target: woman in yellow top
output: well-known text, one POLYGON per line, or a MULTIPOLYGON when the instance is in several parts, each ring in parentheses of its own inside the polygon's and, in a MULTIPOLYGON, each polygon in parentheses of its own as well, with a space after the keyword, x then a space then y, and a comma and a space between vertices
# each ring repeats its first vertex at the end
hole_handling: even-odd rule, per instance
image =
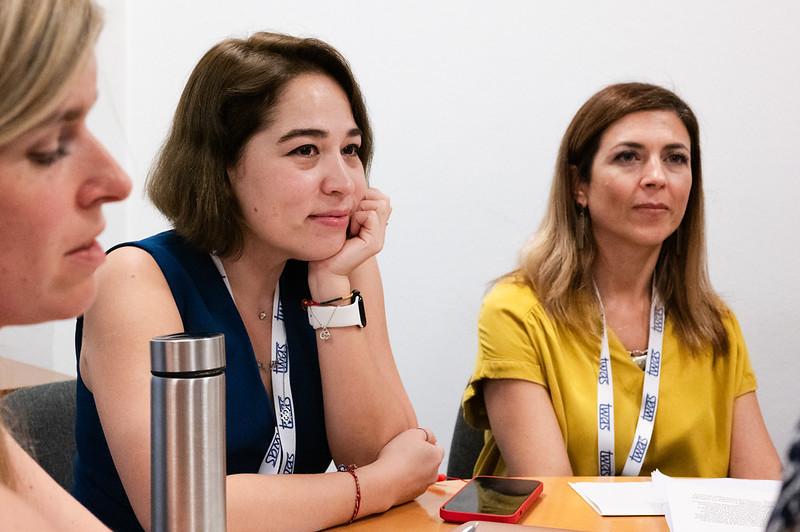
POLYGON ((702 181, 698 125, 692 110, 672 92, 651 84, 629 83, 609 86, 592 96, 575 115, 562 140, 547 212, 538 233, 522 251, 520 268, 500 280, 485 297, 479 321, 479 353, 475 372, 464 396, 464 413, 469 424, 487 430, 485 445, 476 464, 475 473, 517 476, 612 475, 647 475, 656 468, 673 476, 779 478, 781 465, 764 423, 755 394, 755 379, 737 320, 712 288, 707 276, 702 181))

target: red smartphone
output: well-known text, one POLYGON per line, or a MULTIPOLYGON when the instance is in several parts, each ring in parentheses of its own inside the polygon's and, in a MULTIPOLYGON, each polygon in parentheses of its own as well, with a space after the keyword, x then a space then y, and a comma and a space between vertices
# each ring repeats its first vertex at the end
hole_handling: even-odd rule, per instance
POLYGON ((541 494, 543 487, 540 481, 528 479, 485 476, 479 476, 472 479, 440 508, 440 517, 446 521, 460 523, 472 520, 501 522, 506 523, 515 523, 519 521, 525 511, 541 494))

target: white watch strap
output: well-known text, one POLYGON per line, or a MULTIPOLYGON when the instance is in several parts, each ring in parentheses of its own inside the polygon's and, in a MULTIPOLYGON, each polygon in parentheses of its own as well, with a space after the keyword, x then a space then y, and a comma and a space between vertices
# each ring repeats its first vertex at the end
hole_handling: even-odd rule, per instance
POLYGON ((353 303, 343 306, 308 306, 307 310, 309 322, 314 329, 355 326, 363 327, 359 308, 360 302, 358 297, 353 303))

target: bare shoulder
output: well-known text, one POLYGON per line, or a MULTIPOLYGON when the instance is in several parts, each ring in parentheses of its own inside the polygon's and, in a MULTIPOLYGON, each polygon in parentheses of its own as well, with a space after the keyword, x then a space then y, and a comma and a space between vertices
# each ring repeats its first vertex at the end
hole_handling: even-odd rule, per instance
POLYGON ((4 485, 0 484, 0 508, 3 508, 4 522, 2 526, 2 530, 29 531, 42 531, 57 530, 53 525, 46 520, 26 501, 20 496, 4 485))
POLYGON ((97 297, 94 303, 84 316, 80 368, 82 378, 90 389, 96 372, 115 373, 123 367, 130 369, 134 367, 146 366, 148 340, 155 336, 183 331, 181 318, 168 284, 158 265, 149 253, 136 247, 123 247, 115 250, 108 255, 108 259, 97 275, 98 286, 97 297))
POLYGON ((103 313, 124 310, 120 304, 120 298, 125 298, 127 309, 133 310, 137 304, 147 305, 149 300, 150 306, 172 300, 171 292, 162 271, 152 256, 142 249, 130 246, 116 249, 109 254, 106 263, 98 271, 97 277, 98 283, 98 292, 96 302, 87 314, 87 318, 97 314, 97 309, 102 309, 103 313))
POLYGON ((4 438, 4 444, 12 468, 14 480, 13 488, 0 483, 0 506, 3 516, 0 530, 79 530, 86 531, 107 529, 93 515, 76 501, 60 486, 31 458, 7 432, 0 428, 0 438, 4 438))
POLYGON ((138 278, 142 278, 142 280, 163 278, 160 268, 152 256, 146 251, 140 248, 132 246, 126 246, 115 249, 108 254, 106 262, 98 272, 98 279, 102 282, 105 280, 120 280, 126 278, 134 279, 138 278))

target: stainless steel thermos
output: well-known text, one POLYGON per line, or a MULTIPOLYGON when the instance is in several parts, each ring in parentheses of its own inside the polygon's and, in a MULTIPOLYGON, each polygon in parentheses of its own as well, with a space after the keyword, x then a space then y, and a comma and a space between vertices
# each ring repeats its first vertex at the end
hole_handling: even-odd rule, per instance
POLYGON ((154 338, 150 341, 151 366, 151 528, 155 531, 224 531, 226 526, 225 495, 226 460, 225 427, 225 359, 224 336, 220 334, 196 335, 182 333, 154 338))

